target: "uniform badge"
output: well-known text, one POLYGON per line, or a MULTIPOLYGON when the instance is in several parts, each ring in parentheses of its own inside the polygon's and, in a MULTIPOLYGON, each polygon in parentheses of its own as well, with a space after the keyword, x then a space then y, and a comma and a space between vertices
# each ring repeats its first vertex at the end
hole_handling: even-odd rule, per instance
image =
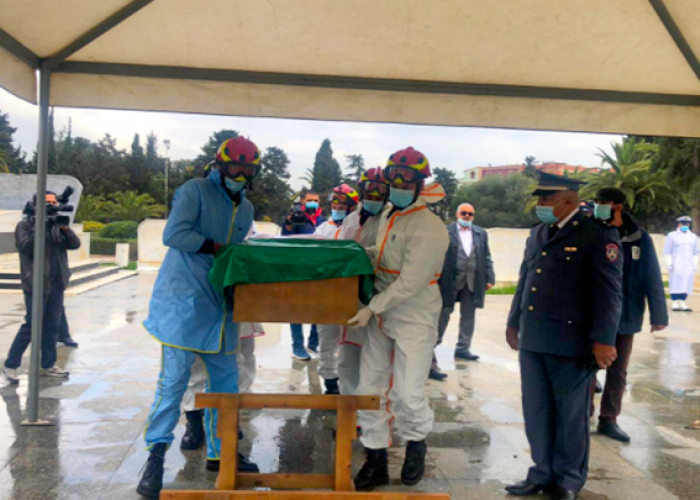
POLYGON ((641 247, 635 246, 634 246, 631 248, 632 252, 632 256, 633 260, 639 260, 641 256, 641 247))
POLYGON ((619 249, 617 245, 615 244, 608 244, 606 247, 606 255, 609 261, 614 263, 618 260, 619 254, 619 249))

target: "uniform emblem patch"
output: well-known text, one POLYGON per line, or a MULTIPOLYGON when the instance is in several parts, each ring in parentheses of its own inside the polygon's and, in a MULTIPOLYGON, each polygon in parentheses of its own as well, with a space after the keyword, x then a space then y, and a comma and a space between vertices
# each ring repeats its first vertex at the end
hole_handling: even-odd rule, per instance
POLYGON ((609 261, 611 262, 615 262, 618 260, 619 254, 619 249, 617 245, 615 244, 608 244, 606 247, 606 255, 609 261))
POLYGON ((631 248, 632 252, 632 256, 633 260, 640 260, 641 254, 641 247, 635 246, 634 246, 631 248))

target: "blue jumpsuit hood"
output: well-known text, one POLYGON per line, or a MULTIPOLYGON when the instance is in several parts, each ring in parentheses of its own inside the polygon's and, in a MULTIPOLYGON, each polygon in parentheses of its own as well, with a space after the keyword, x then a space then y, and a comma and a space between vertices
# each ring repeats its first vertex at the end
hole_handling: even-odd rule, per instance
POLYGON ((168 250, 155 284, 150 304, 149 315, 144 324, 149 333, 164 345, 202 353, 235 352, 237 344, 237 331, 232 319, 231 304, 225 304, 224 298, 217 293, 209 282, 208 275, 213 263, 214 255, 197 253, 206 239, 219 243, 239 243, 245 239, 253 222, 253 206, 245 197, 245 192, 241 190, 241 203, 236 207, 221 182, 221 173, 214 169, 207 178, 190 180, 178 189, 173 200, 173 208, 163 235, 163 241, 168 250))

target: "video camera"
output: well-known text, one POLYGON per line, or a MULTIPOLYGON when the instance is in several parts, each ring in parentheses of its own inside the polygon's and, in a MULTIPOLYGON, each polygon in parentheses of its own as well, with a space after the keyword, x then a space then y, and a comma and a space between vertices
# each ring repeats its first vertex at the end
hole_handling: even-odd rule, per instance
POLYGON ((293 226, 300 226, 306 223, 307 218, 300 200, 296 200, 293 206, 290 210, 288 219, 293 226))
MULTIPOLYGON (((67 186, 61 195, 56 196, 59 206, 47 205, 46 209, 47 221, 47 226, 54 225, 60 227, 67 227, 70 223, 70 217, 66 215, 56 215, 61 212, 74 212, 74 206, 67 204, 75 190, 71 186, 67 186)), ((23 214, 30 218, 35 217, 36 209, 36 198, 32 201, 27 203, 23 210, 23 214)))

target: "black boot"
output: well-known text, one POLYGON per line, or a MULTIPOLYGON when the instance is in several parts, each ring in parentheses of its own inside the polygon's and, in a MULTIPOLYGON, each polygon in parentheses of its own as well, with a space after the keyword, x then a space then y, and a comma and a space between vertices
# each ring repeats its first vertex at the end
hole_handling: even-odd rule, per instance
POLYGON ((357 475, 354 480, 355 488, 358 491, 370 491, 377 487, 389 484, 388 461, 387 449, 380 449, 376 450, 365 448, 367 458, 365 463, 357 475))
POLYGON ((427 447, 424 441, 409 441, 406 450, 406 455, 401 474, 401 482, 407 485, 414 485, 422 480, 425 470, 425 459, 427 452, 427 447))
MULTIPOLYGON (((259 467, 254 463, 247 460, 242 454, 238 453, 238 472, 245 473, 259 473, 259 467)), ((220 469, 220 460, 214 460, 208 459, 206 465, 206 470, 218 472, 220 469)))
POLYGON ((337 378, 335 379, 325 379, 324 381, 326 389, 325 394, 328 395, 336 395, 340 394, 339 391, 338 380, 337 378))
POLYGON ((192 450, 200 448, 205 443, 205 435, 203 423, 203 410, 197 410, 195 411, 190 411, 185 413, 187 421, 186 430, 179 447, 183 450, 192 450))
POLYGON ((138 494, 147 498, 158 499, 163 486, 164 464, 164 458, 167 447, 166 443, 157 443, 153 448, 150 453, 143 475, 136 490, 138 494))

